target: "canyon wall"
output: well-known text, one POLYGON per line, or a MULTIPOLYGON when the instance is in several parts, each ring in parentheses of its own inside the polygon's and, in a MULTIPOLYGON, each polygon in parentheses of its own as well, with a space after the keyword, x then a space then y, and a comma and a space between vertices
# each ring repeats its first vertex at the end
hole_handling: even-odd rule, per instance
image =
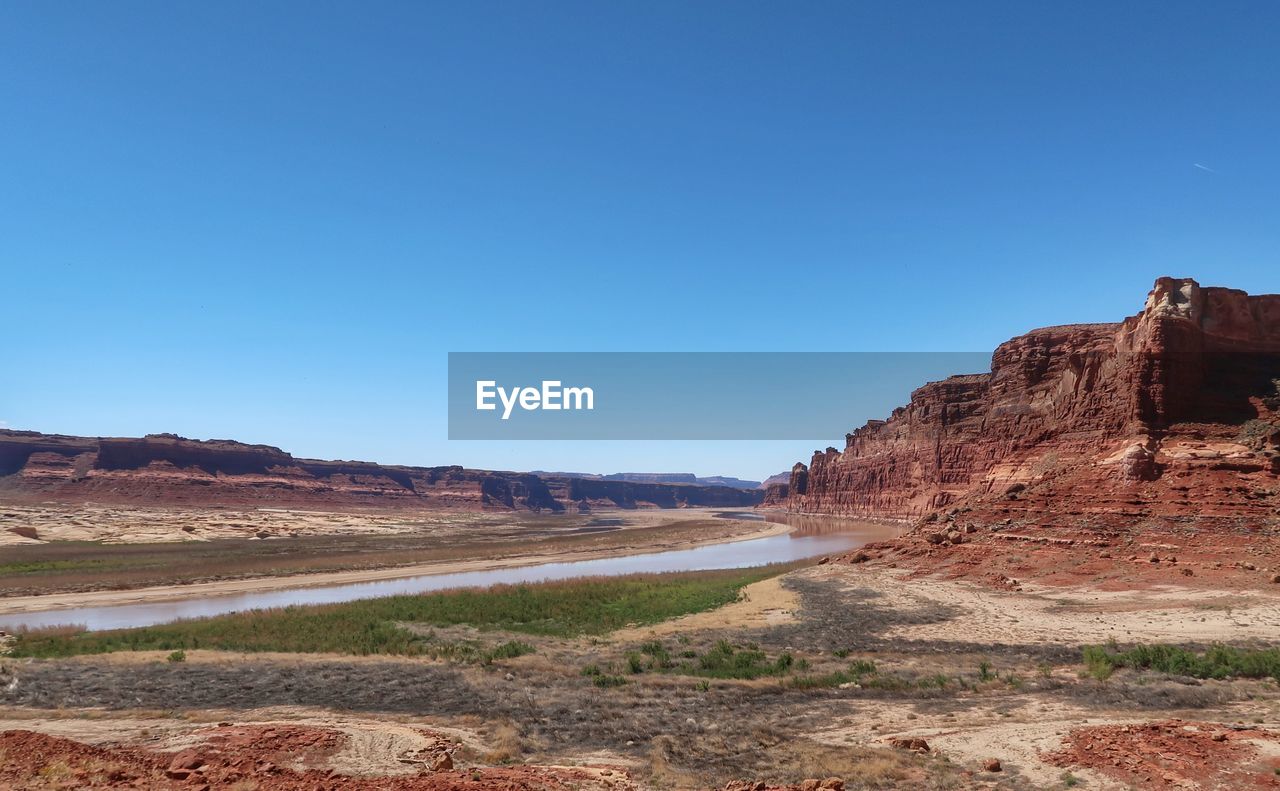
POLYGON ((762 500, 764 492, 711 485, 633 482, 469 469, 457 466, 414 467, 347 461, 326 461, 296 458, 279 448, 221 440, 198 441, 164 434, 135 438, 85 438, 0 429, 0 502, 76 501, 197 506, 236 505, 283 506, 314 508, 375 507, 475 510, 588 511, 598 508, 752 507, 762 500))
POLYGON ((1280 295, 1251 296, 1237 289, 1203 288, 1191 279, 1163 278, 1157 281, 1141 312, 1118 323, 1070 325, 1034 330, 995 349, 990 372, 957 376, 924 385, 885 420, 874 420, 846 435, 845 448, 815 452, 809 464, 796 463, 787 486, 765 496, 793 511, 910 520, 963 509, 974 519, 1057 525, 1203 517, 1274 526, 1280 513, 1280 295))

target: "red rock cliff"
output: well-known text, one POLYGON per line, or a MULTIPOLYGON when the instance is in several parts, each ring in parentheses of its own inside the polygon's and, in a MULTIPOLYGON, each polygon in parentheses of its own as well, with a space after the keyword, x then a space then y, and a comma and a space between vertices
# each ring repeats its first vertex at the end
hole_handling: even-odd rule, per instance
POLYGON ((785 503, 790 510, 908 520, 963 506, 980 519, 1011 519, 1048 525, 1156 518, 1208 517, 1275 524, 1280 503, 1280 295, 1250 296, 1239 290, 1201 287, 1193 279, 1158 279, 1141 312, 1119 323, 1060 326, 1036 330, 1002 344, 993 355, 990 373, 957 376, 921 387, 886 420, 875 420, 847 435, 844 449, 827 448, 793 469, 785 503))

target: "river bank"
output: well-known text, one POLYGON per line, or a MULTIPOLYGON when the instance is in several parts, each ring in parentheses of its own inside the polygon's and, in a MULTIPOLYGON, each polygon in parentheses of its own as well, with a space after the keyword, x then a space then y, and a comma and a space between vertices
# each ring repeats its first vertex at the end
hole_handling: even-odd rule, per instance
POLYGON ((136 627, 247 610, 306 604, 322 604, 458 588, 601 576, 749 567, 838 553, 891 535, 892 528, 868 523, 838 522, 840 530, 791 532, 792 527, 781 523, 739 519, 706 520, 729 528, 712 531, 687 529, 677 539, 627 552, 614 547, 561 554, 530 554, 501 558, 483 557, 426 565, 158 587, 124 591, 99 591, 87 594, 58 594, 0 599, 0 628, 12 630, 45 628, 71 624, 91 630, 136 627))

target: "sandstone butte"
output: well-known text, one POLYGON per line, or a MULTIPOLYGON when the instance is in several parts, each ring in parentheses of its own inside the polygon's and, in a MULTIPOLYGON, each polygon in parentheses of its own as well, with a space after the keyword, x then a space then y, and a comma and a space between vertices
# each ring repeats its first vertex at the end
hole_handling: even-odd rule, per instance
POLYGON ((1035 330, 1000 345, 993 353, 990 372, 956 376, 923 385, 885 420, 874 420, 846 435, 845 448, 815 452, 809 464, 796 463, 787 483, 770 487, 765 503, 794 511, 924 523, 952 522, 970 530, 977 526, 1082 529, 1167 529, 1194 524, 1198 530, 1275 532, 1280 520, 1280 295, 1251 296, 1240 290, 1201 286, 1192 279, 1160 278, 1139 313, 1118 323, 1066 325, 1035 330))
POLYGON ((722 486, 592 479, 567 476, 469 469, 458 466, 422 467, 384 465, 354 461, 326 461, 296 458, 276 447, 223 440, 196 441, 164 433, 137 438, 87 438, 0 429, 0 502, 92 502, 176 506, 264 505, 312 508, 383 508, 563 512, 586 512, 596 508, 750 507, 758 504, 764 492, 722 486))

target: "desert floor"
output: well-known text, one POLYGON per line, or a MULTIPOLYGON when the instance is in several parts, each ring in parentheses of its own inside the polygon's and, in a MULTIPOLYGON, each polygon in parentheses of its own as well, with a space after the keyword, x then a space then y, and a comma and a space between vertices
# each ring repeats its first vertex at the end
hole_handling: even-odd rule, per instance
MULTIPOLYGON (((1124 668, 1105 678, 1084 672, 1081 647, 1104 642, 1260 645, 1280 634, 1280 598, 1270 589, 1221 591, 1161 586, 1131 592, 1022 585, 1020 591, 913 575, 886 565, 825 563, 752 584, 734 604, 650 626, 585 638, 518 637, 536 647, 532 654, 482 665, 423 659, 189 651, 184 662, 169 662, 161 651, 7 662, 8 685, 0 691, 0 752, 6 756, 0 787, 189 787, 192 782, 218 788, 696 788, 717 787, 1035 789, 1280 788, 1280 689, 1274 680, 1202 679, 1124 668), (633 657, 710 651, 721 640, 795 662, 796 672, 751 680, 707 679, 637 668, 633 657)), ((512 635, 451 627, 456 636, 497 643, 512 635)))

